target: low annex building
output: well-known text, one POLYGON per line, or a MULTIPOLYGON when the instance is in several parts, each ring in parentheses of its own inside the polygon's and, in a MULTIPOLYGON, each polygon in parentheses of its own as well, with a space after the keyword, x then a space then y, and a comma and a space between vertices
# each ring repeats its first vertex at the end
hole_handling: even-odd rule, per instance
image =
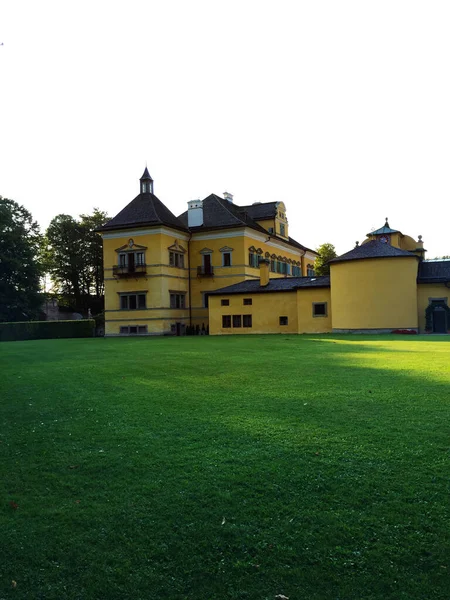
POLYGON ((389 333, 396 330, 406 330, 418 332, 450 333, 450 261, 425 261, 423 243, 419 235, 418 241, 390 228, 387 220, 383 227, 369 234, 363 243, 352 250, 330 261, 330 277, 298 277, 287 280, 274 280, 269 277, 267 261, 260 261, 260 281, 246 281, 214 291, 210 295, 210 334, 286 333, 316 333, 320 332, 355 333, 389 333))
POLYGON ((257 203, 240 207, 234 204, 232 195, 226 192, 223 197, 212 194, 202 200, 189 200, 187 211, 177 217, 155 196, 153 179, 146 168, 140 180, 140 193, 100 230, 103 240, 105 293, 105 335, 184 335, 187 327, 205 329, 209 326, 208 294, 218 289, 244 281, 255 281, 259 286, 260 258, 267 258, 272 279, 286 281, 303 276, 313 275, 316 253, 290 237, 285 205, 281 202, 257 203))

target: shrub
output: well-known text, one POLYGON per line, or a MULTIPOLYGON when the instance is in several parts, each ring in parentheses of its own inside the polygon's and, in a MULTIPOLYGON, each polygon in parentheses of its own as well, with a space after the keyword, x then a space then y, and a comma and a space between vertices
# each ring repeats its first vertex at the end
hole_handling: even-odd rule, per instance
POLYGON ((58 321, 37 321, 15 322, 4 322, 0 323, 0 341, 13 341, 37 339, 71 338, 90 337, 94 337, 95 327, 95 322, 92 318, 82 320, 58 321))

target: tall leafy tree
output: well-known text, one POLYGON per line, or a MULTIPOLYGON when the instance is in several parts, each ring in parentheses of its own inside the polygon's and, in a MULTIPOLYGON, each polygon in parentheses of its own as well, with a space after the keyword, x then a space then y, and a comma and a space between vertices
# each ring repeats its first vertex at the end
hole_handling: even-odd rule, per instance
POLYGON ((95 231, 108 220, 107 214, 95 208, 91 215, 81 215, 79 221, 68 215, 60 214, 52 219, 46 233, 46 266, 57 292, 72 300, 77 311, 85 310, 90 307, 98 311, 98 306, 104 290, 103 279, 103 266, 102 243, 101 236, 95 231))
POLYGON ((337 257, 337 254, 334 245, 330 243, 325 243, 317 248, 318 255, 315 261, 314 268, 316 275, 321 276, 325 276, 330 274, 330 266, 328 263, 331 259, 337 257))
POLYGON ((40 296, 40 278, 43 272, 39 257, 40 246, 42 238, 38 224, 33 219, 29 211, 14 201, 0 196, 0 321, 13 321, 37 318, 42 300, 40 296))

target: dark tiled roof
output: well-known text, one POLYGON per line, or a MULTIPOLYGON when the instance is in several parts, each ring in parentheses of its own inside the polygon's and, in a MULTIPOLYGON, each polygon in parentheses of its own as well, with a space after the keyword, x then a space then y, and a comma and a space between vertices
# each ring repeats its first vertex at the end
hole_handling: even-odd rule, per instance
POLYGON ((106 223, 101 230, 125 229, 137 226, 147 226, 164 225, 184 231, 188 228, 152 193, 140 194, 112 219, 106 223))
MULTIPOLYGON (((230 228, 240 226, 248 226, 267 235, 267 231, 250 218, 246 212, 240 210, 241 208, 222 198, 214 194, 212 194, 203 200, 203 225, 191 228, 191 232, 198 232, 206 230, 230 228)), ((188 225, 188 213, 187 211, 178 217, 186 228, 188 225)))
MULTIPOLYGON (((214 194, 212 194, 203 200, 203 225, 196 227, 190 229, 193 233, 217 229, 222 229, 246 226, 258 231, 279 241, 287 243, 299 249, 317 254, 317 253, 304 246, 290 237, 286 239, 273 234, 269 234, 267 230, 254 221, 250 214, 245 210, 250 207, 238 206, 214 194)), ((177 217, 187 229, 188 226, 188 211, 186 211, 177 217)), ((263 204, 258 206, 276 205, 277 202, 263 204)))
POLYGON ((254 220, 263 220, 273 218, 276 216, 277 210, 277 202, 269 202, 267 203, 255 203, 251 205, 243 206, 239 207, 240 210, 244 211, 254 220))
POLYGON ((419 264, 418 283, 429 283, 450 282, 450 260, 440 261, 423 261, 419 264))
POLYGON ((376 240, 367 242, 340 256, 329 261, 331 264, 345 261, 366 259, 379 258, 402 257, 414 257, 418 258, 416 254, 402 250, 383 242, 376 240))
POLYGON ((264 286, 260 286, 260 280, 247 280, 212 292, 207 295, 222 295, 246 293, 255 293, 278 292, 295 291, 302 288, 321 287, 330 287, 330 279, 327 275, 323 277, 304 277, 276 278, 270 279, 268 285, 264 286))

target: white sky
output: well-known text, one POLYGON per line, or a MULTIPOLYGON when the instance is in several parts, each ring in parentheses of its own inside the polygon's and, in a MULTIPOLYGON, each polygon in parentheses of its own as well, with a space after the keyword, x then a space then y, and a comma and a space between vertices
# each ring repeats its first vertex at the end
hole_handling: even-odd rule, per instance
POLYGON ((265 1, 241 0, 126 1, 80 0, 0 0, 0 91, 0 194, 26 206, 44 229, 57 213, 78 215, 96 206, 113 216, 138 194, 138 181, 147 163, 159 198, 177 215, 186 210, 188 200, 226 191, 233 193, 236 205, 277 200, 286 202, 291 236, 313 249, 323 242, 334 243, 339 254, 348 251, 372 229, 382 226, 387 215, 392 227, 414 237, 422 233, 429 258, 449 253, 450 183, 450 2, 445 1, 356 0, 265 1))

